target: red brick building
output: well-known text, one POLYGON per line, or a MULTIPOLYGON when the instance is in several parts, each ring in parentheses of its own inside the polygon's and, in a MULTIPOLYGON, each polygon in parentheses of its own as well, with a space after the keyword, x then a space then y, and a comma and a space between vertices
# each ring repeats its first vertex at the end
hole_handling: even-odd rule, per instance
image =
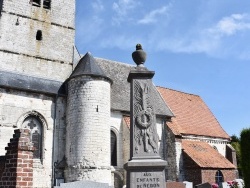
POLYGON ((162 87, 157 87, 158 90, 166 103, 170 108, 175 116, 170 121, 166 123, 166 134, 167 156, 169 167, 168 165, 167 179, 175 181, 188 181, 193 182, 194 185, 207 182, 211 183, 232 180, 237 178, 237 173, 235 152, 230 145, 230 137, 223 129, 213 114, 201 98, 197 95, 190 94, 162 87))

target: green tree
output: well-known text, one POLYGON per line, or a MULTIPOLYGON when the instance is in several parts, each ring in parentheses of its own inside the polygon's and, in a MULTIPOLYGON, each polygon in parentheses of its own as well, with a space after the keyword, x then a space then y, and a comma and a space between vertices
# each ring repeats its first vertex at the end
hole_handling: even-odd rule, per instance
POLYGON ((244 182, 245 184, 245 188, 250 188, 250 128, 246 129, 244 129, 241 131, 240 138, 240 142, 241 160, 241 165, 243 176, 244 182))
POLYGON ((240 140, 236 135, 232 135, 231 138, 231 144, 234 149, 235 149, 236 153, 237 166, 238 168, 239 176, 242 177, 241 164, 241 159, 240 144, 240 140))

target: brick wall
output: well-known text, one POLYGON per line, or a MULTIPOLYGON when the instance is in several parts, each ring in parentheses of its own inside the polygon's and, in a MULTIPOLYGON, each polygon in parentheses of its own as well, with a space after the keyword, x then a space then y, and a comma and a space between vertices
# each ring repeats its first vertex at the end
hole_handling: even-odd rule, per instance
POLYGON ((1 178, 5 168, 5 161, 6 157, 4 156, 0 156, 0 180, 1 178))
POLYGON ((6 148, 7 151, 6 154, 5 168, 0 181, 0 187, 9 188, 32 188, 33 186, 33 154, 34 148, 32 143, 30 140, 30 131, 26 129, 18 129, 17 131, 16 129, 12 139, 10 139, 10 142, 6 148))
MULTIPOLYGON (((215 183, 215 175, 218 169, 203 169, 202 171, 201 169, 202 177, 202 182, 209 182, 210 184, 215 183)), ((220 171, 222 172, 224 179, 225 182, 230 181, 231 181, 237 178, 236 176, 237 174, 236 175, 236 170, 234 169, 221 169, 220 171)))
POLYGON ((43 127, 44 131, 43 138, 43 157, 42 162, 38 159, 34 161, 33 167, 34 183, 34 187, 51 187, 52 169, 52 162, 53 136, 54 138, 54 161, 61 161, 65 153, 65 128, 66 124, 65 119, 65 113, 66 103, 64 98, 59 97, 56 103, 56 108, 54 97, 41 94, 25 92, 9 89, 4 89, 0 88, 0 139, 1 137, 0 146, 0 155, 5 155, 5 148, 7 144, 12 136, 15 129, 23 128, 23 123, 26 117, 33 114, 33 112, 40 114, 39 119, 44 122, 43 127), (55 127, 53 121, 55 117, 55 127), (54 133, 54 128, 56 129, 54 133), (55 109, 56 111, 56 116, 55 113, 55 109))
POLYGON ((183 152, 183 161, 185 169, 184 170, 185 177, 185 181, 193 182, 193 185, 196 185, 202 183, 200 182, 204 182, 202 180, 201 169, 188 155, 183 152))
POLYGON ((237 178, 237 170, 235 169, 208 169, 200 168, 189 156, 184 153, 183 152, 183 157, 185 169, 185 180, 191 182, 193 182, 193 185, 209 182, 210 184, 215 183, 215 176, 217 171, 219 170, 222 172, 224 179, 224 181, 231 181, 237 178))

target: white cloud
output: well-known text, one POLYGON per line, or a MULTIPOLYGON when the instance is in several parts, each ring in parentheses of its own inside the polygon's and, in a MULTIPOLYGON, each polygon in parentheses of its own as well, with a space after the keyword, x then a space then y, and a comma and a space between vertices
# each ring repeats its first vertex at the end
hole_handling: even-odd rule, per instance
POLYGON ((129 16, 129 12, 135 9, 140 3, 136 0, 119 0, 118 2, 114 2, 112 6, 113 11, 114 9, 115 15, 113 18, 113 20, 115 24, 119 24, 126 19, 128 19, 127 17, 129 16))
POLYGON ((119 0, 116 4, 116 2, 113 3, 113 7, 112 7, 115 12, 119 15, 126 15, 128 11, 134 8, 135 8, 138 3, 134 0, 119 0))
POLYGON ((238 31, 240 31, 250 29, 250 22, 249 15, 245 14, 232 14, 231 16, 222 18, 217 24, 215 27, 210 29, 210 33, 211 32, 215 34, 227 35, 229 36, 234 34, 238 31))
POLYGON ((156 50, 165 51, 165 50, 174 52, 175 53, 204 53, 214 57, 228 57, 233 56, 240 59, 250 59, 250 52, 249 48, 245 45, 243 45, 245 41, 250 40, 248 36, 245 31, 250 30, 250 15, 246 14, 233 14, 227 17, 224 17, 216 22, 215 24, 205 29, 203 25, 199 25, 188 29, 184 32, 180 34, 176 35, 171 34, 157 37, 156 35, 154 41, 156 45, 156 50), (158 37, 158 42, 156 41, 158 37))
POLYGON ((103 11, 104 10, 104 6, 102 2, 100 1, 102 0, 97 0, 91 3, 92 7, 94 10, 94 11, 99 12, 103 11))
POLYGON ((145 17, 138 21, 139 24, 148 24, 152 23, 157 22, 157 16, 165 14, 167 14, 168 10, 169 10, 170 6, 164 6, 161 8, 153 10, 148 14, 144 16, 145 17))

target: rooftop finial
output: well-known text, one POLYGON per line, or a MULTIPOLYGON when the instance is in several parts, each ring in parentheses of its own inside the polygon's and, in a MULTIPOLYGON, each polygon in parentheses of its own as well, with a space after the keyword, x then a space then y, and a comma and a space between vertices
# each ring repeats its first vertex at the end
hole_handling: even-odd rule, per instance
POLYGON ((146 56, 147 56, 145 51, 143 51, 142 46, 141 44, 137 44, 136 47, 136 52, 135 50, 132 54, 132 57, 134 61, 137 65, 138 66, 143 67, 146 60, 146 56))

